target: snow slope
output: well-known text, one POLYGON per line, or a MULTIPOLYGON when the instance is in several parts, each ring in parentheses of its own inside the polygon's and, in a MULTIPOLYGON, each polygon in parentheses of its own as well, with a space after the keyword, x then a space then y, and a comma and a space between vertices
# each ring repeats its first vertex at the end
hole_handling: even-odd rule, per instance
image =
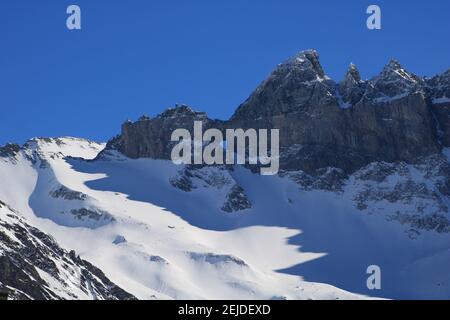
MULTIPOLYGON (((348 179, 337 189, 305 188, 297 181, 295 173, 278 176, 261 176, 241 167, 228 170, 217 167, 194 169, 176 166, 169 161, 145 159, 131 160, 111 150, 92 161, 104 145, 73 138, 34 139, 12 157, 0 159, 0 179, 8 182, 0 184, 0 198, 19 211, 33 224, 53 236, 64 247, 75 251, 84 259, 96 265, 116 284, 141 299, 353 299, 367 296, 391 298, 448 298, 450 294, 450 277, 447 272, 450 261, 450 233, 414 228, 408 223, 388 218, 392 212, 414 210, 418 205, 429 204, 426 210, 435 210, 433 199, 424 198, 422 202, 414 201, 364 198, 365 210, 358 209, 356 199, 365 188, 394 188, 404 175, 398 177, 399 168, 393 168, 391 174, 383 178, 386 185, 371 182, 362 178, 371 168, 366 168, 348 179), (251 206, 231 212, 224 212, 224 204, 234 186, 240 187, 251 206), (369 291, 366 286, 366 268, 371 265, 380 265, 382 272, 382 290, 369 291), (181 186, 173 181, 183 181, 181 186)), ((426 181, 428 177, 419 175, 421 169, 407 167, 409 178, 426 181)))
POLYGON ((0 289, 10 291, 10 299, 123 299, 134 299, 134 297, 115 285, 97 268, 91 264, 79 258, 73 251, 69 252, 61 248, 54 239, 40 230, 28 224, 26 220, 4 202, 0 201, 0 271, 0 289))
POLYGON ((16 208, 34 225, 49 233, 65 248, 76 251, 82 258, 95 264, 117 285, 141 299, 337 299, 360 298, 358 296, 325 284, 305 282, 300 277, 277 272, 276 270, 290 267, 301 261, 313 259, 321 255, 298 252, 298 246, 288 244, 288 239, 298 234, 299 230, 275 226, 250 226, 231 228, 239 221, 239 217, 221 213, 225 229, 199 227, 162 204, 177 203, 176 196, 180 198, 178 209, 188 208, 187 212, 198 209, 197 219, 201 219, 203 214, 206 221, 214 221, 217 210, 210 211, 225 194, 222 190, 206 188, 193 199, 186 199, 186 194, 170 185, 170 177, 177 175, 180 168, 167 161, 141 160, 129 160, 116 153, 95 161, 89 161, 102 149, 103 145, 72 138, 55 139, 35 139, 26 144, 22 150, 12 157, 0 159, 0 178, 9 182, 0 184, 0 197, 16 208), (146 201, 146 197, 159 198, 158 202, 146 201))

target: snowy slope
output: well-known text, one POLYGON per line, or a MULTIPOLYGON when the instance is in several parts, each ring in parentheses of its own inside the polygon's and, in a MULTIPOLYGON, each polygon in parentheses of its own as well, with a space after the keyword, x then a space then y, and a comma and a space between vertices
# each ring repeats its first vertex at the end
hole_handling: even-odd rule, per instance
MULTIPOLYGON (((103 145, 72 138, 56 139, 35 139, 26 144, 23 149, 12 156, 0 159, 0 177, 11 182, 0 186, 0 197, 16 208, 34 225, 49 233, 64 247, 76 251, 82 258, 95 264, 112 280, 126 290, 141 299, 216 299, 220 298, 265 299, 346 299, 359 297, 328 285, 306 282, 299 277, 275 272, 304 260, 313 259, 320 255, 299 252, 298 247, 287 243, 289 238, 298 234, 298 230, 283 227, 261 226, 249 226, 242 228, 230 228, 239 221, 239 217, 220 210, 226 230, 203 228, 188 221, 162 204, 179 203, 177 210, 186 208, 189 213, 198 210, 196 218, 214 221, 217 203, 225 201, 227 191, 232 187, 228 181, 214 188, 205 188, 191 199, 186 198, 187 193, 179 190, 170 183, 171 177, 176 177, 180 169, 169 162, 148 160, 130 160, 116 154, 94 161, 89 161, 102 149, 103 145), (159 201, 148 201, 154 198, 159 201)), ((230 173, 226 172, 210 172, 214 176, 230 173)))
POLYGON ((79 258, 73 250, 69 252, 61 248, 55 240, 40 230, 31 226, 13 209, 0 200, 0 269, 0 289, 11 292, 10 299, 134 299, 134 297, 115 285, 97 268, 91 264, 79 258))
MULTIPOLYGON (((382 191, 392 195, 403 178, 406 185, 411 178, 418 184, 426 180, 429 190, 439 184, 439 174, 431 180, 426 168, 418 166, 395 167, 381 170, 368 167, 333 185, 327 180, 316 180, 305 186, 306 177, 300 171, 270 177, 254 174, 240 166, 232 170, 216 167, 197 169, 175 166, 169 161, 145 159, 131 160, 112 150, 93 160, 104 145, 73 138, 56 139, 35 139, 14 154, 0 159, 0 178, 8 183, 0 183, 0 197, 26 217, 33 225, 50 234, 65 248, 76 251, 81 257, 97 266, 117 285, 141 299, 345 299, 364 298, 349 291, 374 297, 401 298, 445 298, 450 296, 450 277, 447 271, 450 260, 450 236, 444 225, 426 224, 427 220, 402 219, 391 216, 396 212, 412 212, 419 206, 425 206, 424 217, 432 216, 440 203, 436 198, 413 194, 402 198, 383 197, 382 191), (382 291, 368 291, 366 285, 368 265, 379 265, 382 270, 382 291), (362 191, 370 187, 373 191, 378 186, 378 198, 362 191), (373 171, 390 173, 375 179, 373 171)), ((324 175, 331 176, 332 170, 324 175)))

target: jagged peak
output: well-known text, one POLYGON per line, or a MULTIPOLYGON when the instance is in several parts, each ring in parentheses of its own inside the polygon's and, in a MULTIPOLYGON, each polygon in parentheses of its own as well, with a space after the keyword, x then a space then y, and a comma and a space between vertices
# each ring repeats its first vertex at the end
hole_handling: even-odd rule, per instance
POLYGON ((151 116, 150 118, 149 116, 144 114, 145 115, 143 115, 138 118, 138 121, 147 121, 151 120, 151 116))
POLYGON ((385 65, 384 70, 388 70, 386 71, 392 70, 396 70, 403 69, 401 65, 397 59, 391 58, 387 64, 385 65))
POLYGON ((430 81, 430 80, 432 81, 437 80, 450 79, 450 69, 447 70, 441 73, 435 75, 431 77, 425 77, 425 80, 430 81))
POLYGON ((13 148, 18 150, 20 149, 20 145, 16 143, 7 142, 6 144, 2 145, 0 145, 0 149, 9 148, 13 148))
POLYGON ((395 79, 402 79, 408 82, 414 83, 418 82, 419 78, 414 74, 406 70, 402 66, 397 60, 392 58, 384 67, 379 76, 373 78, 377 81, 383 80, 392 81, 395 79))
POLYGON ((0 157, 14 157, 19 151, 20 153, 21 148, 18 144, 12 143, 8 143, 3 146, 0 146, 0 157))
POLYGON ((319 56, 317 51, 314 49, 308 49, 300 51, 286 60, 285 63, 303 63, 302 59, 312 59, 319 60, 319 56))
POLYGON ((74 137, 68 136, 63 136, 61 137, 34 137, 27 140, 23 146, 24 148, 28 147, 32 145, 45 145, 54 144, 60 146, 73 143, 84 143, 98 145, 102 144, 85 138, 74 137))
POLYGON ((68 137, 62 137, 52 138, 41 137, 37 138, 30 138, 20 149, 29 157, 33 157, 37 156, 41 159, 71 157, 77 158, 92 159, 104 148, 105 144, 92 141, 84 138, 68 137))
POLYGON ((350 63, 346 73, 345 79, 352 79, 356 81, 356 82, 360 82, 361 80, 360 74, 358 69, 357 68, 355 64, 351 63, 350 63))
POLYGON ((283 63, 279 66, 293 66, 297 67, 301 69, 311 69, 315 71, 319 77, 324 78, 325 74, 321 65, 319 61, 319 55, 317 51, 313 49, 309 49, 301 51, 288 59, 283 63))
POLYGON ((190 107, 188 105, 182 104, 176 104, 175 107, 169 108, 160 114, 159 113, 158 118, 165 118, 177 116, 206 116, 206 113, 202 112, 195 111, 190 107))

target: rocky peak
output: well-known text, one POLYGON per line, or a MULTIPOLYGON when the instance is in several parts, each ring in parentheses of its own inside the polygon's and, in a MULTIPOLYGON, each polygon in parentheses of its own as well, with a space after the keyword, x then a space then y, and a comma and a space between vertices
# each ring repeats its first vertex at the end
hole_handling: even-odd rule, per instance
POLYGON ((420 78, 404 69, 397 60, 391 59, 387 65, 383 69, 379 75, 371 79, 370 83, 373 89, 370 93, 375 100, 375 102, 382 102, 388 99, 395 98, 400 98, 408 94, 413 93, 421 88, 422 82, 420 78))
POLYGON ((306 50, 299 53, 290 58, 276 68, 269 76, 250 96, 244 103, 239 106, 232 118, 233 121, 265 118, 288 113, 295 112, 319 105, 336 105, 336 101, 333 96, 334 89, 334 85, 325 74, 319 61, 319 56, 315 50, 306 50))
MULTIPOLYGON (((430 110, 427 93, 424 89, 424 80, 405 70, 398 61, 392 60, 385 66, 379 75, 368 81, 362 80, 357 68, 351 63, 343 80, 338 85, 326 76, 319 62, 319 56, 315 50, 306 50, 295 55, 276 67, 272 72, 237 110, 230 120, 226 121, 209 120, 204 113, 196 112, 184 105, 170 109, 154 119, 124 125, 121 136, 117 141, 119 151, 132 158, 145 157, 161 159, 170 159, 171 144, 170 137, 174 129, 183 128, 192 130, 194 120, 202 118, 205 130, 211 127, 222 129, 227 128, 261 128, 268 129, 275 128, 280 130, 280 168, 286 170, 302 170, 313 173, 317 170, 329 167, 342 169, 345 173, 350 173, 374 161, 394 162, 399 161, 413 161, 419 157, 439 153, 441 142, 437 140, 436 119, 442 129, 447 129, 450 143, 450 119, 447 126, 443 119, 448 119, 448 112, 442 109, 442 115, 435 117, 430 110)), ((446 86, 448 75, 429 81, 430 86, 446 86)))
POLYGON ((396 70, 401 70, 403 69, 400 63, 396 59, 392 58, 391 58, 387 64, 385 66, 383 70, 383 72, 395 71, 396 70))
POLYGON ((388 64, 384 67, 381 73, 380 78, 382 80, 402 80, 411 83, 415 84, 416 83, 420 80, 417 76, 412 73, 411 73, 404 69, 398 61, 394 59, 391 59, 388 64))
POLYGON ((152 119, 150 117, 146 115, 141 115, 143 116, 139 117, 138 121, 148 121, 152 119))
POLYGON ((325 74, 321 65, 319 61, 319 56, 316 50, 308 50, 302 51, 288 59, 283 64, 279 65, 279 68, 288 69, 295 69, 314 76, 311 80, 313 80, 318 77, 319 78, 325 78, 325 74))
POLYGON ((344 81, 351 81, 355 83, 359 83, 361 80, 360 74, 355 64, 351 63, 350 64, 346 73, 344 81))
POLYGON ((349 105, 353 105, 357 103, 362 97, 364 93, 364 89, 365 85, 364 81, 361 80, 360 74, 356 66, 352 62, 349 66, 343 81, 339 82, 339 93, 342 98, 342 102, 349 105))
POLYGON ((69 252, 63 248, 49 235, 29 224, 21 214, 4 203, 0 200, 0 292, 7 288, 13 300, 32 299, 42 300, 47 299, 67 299, 132 300, 136 298, 109 280, 102 271, 87 261, 81 259, 73 251, 69 252))
POLYGON ((21 149, 26 157, 32 160, 33 163, 40 161, 43 166, 47 160, 52 159, 68 157, 74 157, 78 158, 91 159, 95 158, 98 154, 105 146, 104 144, 81 138, 69 137, 58 137, 56 138, 44 137, 30 139, 23 145, 21 149))
POLYGON ((444 104, 450 104, 450 69, 445 72, 434 77, 425 79, 426 84, 426 88, 429 96, 432 103, 441 105, 444 104))
POLYGON ((183 104, 179 105, 178 104, 174 107, 168 109, 159 115, 158 114, 158 118, 167 119, 173 118, 186 117, 201 118, 206 117, 206 113, 202 112, 197 112, 192 109, 188 106, 183 104))
POLYGON ((438 123, 440 143, 446 147, 450 147, 450 77, 450 70, 447 71, 439 75, 424 80, 426 84, 425 89, 428 100, 431 104, 431 108, 438 123))
POLYGON ((165 111, 154 118, 142 117, 136 122, 128 121, 122 125, 122 132, 120 136, 112 139, 107 145, 106 152, 111 149, 115 149, 132 158, 147 157, 161 159, 169 159, 172 145, 171 135, 174 130, 179 129, 186 129, 192 133, 194 124, 194 121, 201 121, 205 130, 211 127, 221 127, 221 122, 209 119, 205 113, 192 110, 188 105, 177 105, 165 111))
POLYGON ((15 157, 20 150, 21 149, 19 145, 9 143, 4 146, 0 146, 0 158, 8 158, 15 157))

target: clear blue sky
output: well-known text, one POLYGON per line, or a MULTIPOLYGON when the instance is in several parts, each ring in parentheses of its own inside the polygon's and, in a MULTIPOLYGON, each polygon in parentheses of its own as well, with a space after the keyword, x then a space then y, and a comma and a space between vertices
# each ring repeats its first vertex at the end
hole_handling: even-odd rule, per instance
POLYGON ((313 48, 318 50, 326 73, 336 80, 340 80, 350 62, 356 63, 365 79, 376 75, 390 57, 395 57, 408 69, 420 75, 432 75, 450 68, 450 0, 347 1, 325 0, 117 0, 2 0, 0 6, 0 144, 10 141, 21 143, 33 136, 79 136, 103 141, 120 132, 120 124, 128 118, 135 119, 142 114, 153 116, 176 103, 186 103, 216 118, 227 118, 276 65, 302 49, 313 48), (379 4, 382 10, 382 31, 369 31, 366 27, 366 9, 369 4, 379 4), (70 31, 66 29, 66 7, 71 4, 78 4, 82 11, 82 31, 70 31))

